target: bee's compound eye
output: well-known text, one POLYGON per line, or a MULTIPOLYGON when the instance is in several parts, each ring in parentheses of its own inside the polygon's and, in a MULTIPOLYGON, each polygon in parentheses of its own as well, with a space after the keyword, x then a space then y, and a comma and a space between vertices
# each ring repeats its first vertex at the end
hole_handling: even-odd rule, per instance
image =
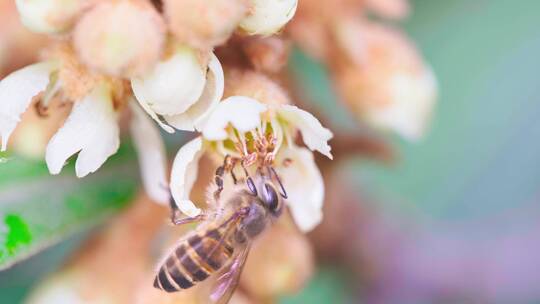
POLYGON ((273 186, 265 182, 263 194, 262 198, 267 208, 271 211, 275 211, 278 209, 279 205, 279 198, 277 193, 273 186))

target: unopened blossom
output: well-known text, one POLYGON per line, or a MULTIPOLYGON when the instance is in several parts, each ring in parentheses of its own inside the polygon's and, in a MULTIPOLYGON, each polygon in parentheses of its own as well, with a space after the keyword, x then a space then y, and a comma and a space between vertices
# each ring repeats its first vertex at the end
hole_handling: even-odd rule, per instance
POLYGON ((259 299, 271 299, 290 294, 296 293, 302 289, 311 277, 313 275, 314 261, 313 249, 306 235, 297 230, 289 217, 284 217, 271 227, 268 233, 263 234, 254 244, 250 252, 250 256, 245 266, 243 274, 240 280, 242 287, 251 295, 259 299))
POLYGON ((337 28, 339 45, 342 49, 340 61, 335 67, 333 71, 337 87, 347 105, 361 117, 377 127, 392 130, 404 137, 413 140, 421 138, 425 131, 437 96, 437 85, 436 80, 429 66, 423 62, 414 46, 399 32, 391 28, 367 22, 345 21, 337 28), (359 40, 350 39, 356 36, 359 40))
POLYGON ((89 1, 85 0, 16 0, 16 4, 23 24, 29 29, 35 32, 52 34, 65 32, 73 26, 75 19, 89 1))
POLYGON ((259 71, 271 73, 275 73, 281 70, 287 63, 291 47, 289 41, 279 37, 272 36, 268 37, 255 37, 244 42, 242 46, 244 51, 254 68, 259 71))
POLYGON ((128 77, 139 75, 149 70, 160 57, 165 39, 165 24, 161 17, 149 2, 122 0, 113 2, 101 2, 83 15, 78 22, 74 30, 73 36, 75 48, 81 61, 91 68, 109 75, 128 77))
POLYGON ((270 35, 274 34, 281 30, 294 16, 298 4, 298 0, 249 0, 250 8, 248 16, 241 21, 240 27, 249 34, 270 35))
POLYGON ((190 199, 190 194, 198 173, 198 161, 205 152, 222 161, 227 155, 243 159, 257 159, 274 167, 287 191, 289 207, 297 225, 304 231, 308 231, 318 224, 322 218, 321 210, 324 192, 322 177, 314 161, 312 151, 317 151, 331 158, 330 147, 327 142, 332 137, 332 133, 321 125, 319 121, 311 114, 294 106, 286 104, 277 104, 267 105, 247 96, 231 96, 220 102, 210 114, 202 129, 202 135, 184 145, 176 155, 171 173, 170 186, 172 195, 180 210, 189 216, 197 216, 202 211, 190 199), (297 133, 300 133, 303 141, 308 148, 298 147, 295 142, 297 133))
POLYGON ((151 254, 155 241, 156 235, 163 226, 163 218, 167 216, 168 210, 151 202, 146 196, 139 195, 133 203, 106 226, 88 240, 69 261, 58 270, 47 277, 35 287, 25 302, 31 304, 55 304, 68 303, 72 304, 87 303, 135 303, 141 283, 146 277, 151 278, 153 258, 151 254), (127 267, 121 271, 117 269, 123 265, 127 267))
POLYGON ((224 43, 231 35, 248 12, 248 0, 208 0, 204 1, 196 0, 163 0, 164 13, 170 30, 179 41, 192 47, 204 50, 209 50, 213 47, 224 43))
POLYGON ((131 79, 131 84, 135 97, 148 114, 162 126, 169 133, 175 132, 171 126, 177 129, 191 131, 198 129, 210 110, 218 103, 223 94, 224 78, 220 62, 212 53, 202 54, 186 46, 180 46, 167 58, 157 63, 149 73, 131 79))
POLYGON ((406 0, 364 0, 366 8, 376 13, 381 16, 394 19, 401 19, 405 17, 409 14, 410 8, 409 2, 406 0))

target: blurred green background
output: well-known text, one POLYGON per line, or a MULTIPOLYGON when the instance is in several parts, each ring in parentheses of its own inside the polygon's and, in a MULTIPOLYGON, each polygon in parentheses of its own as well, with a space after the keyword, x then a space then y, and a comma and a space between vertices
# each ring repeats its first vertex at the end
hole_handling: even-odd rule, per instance
MULTIPOLYGON (((401 158, 395 165, 387 166, 376 163, 354 163, 355 182, 380 204, 383 209, 417 223, 437 238, 438 233, 457 239, 471 240, 472 234, 486 242, 505 236, 507 232, 521 225, 529 229, 530 216, 538 215, 538 196, 540 187, 540 103, 537 99, 540 95, 540 33, 540 2, 532 0, 513 1, 495 0, 460 0, 446 1, 412 0, 413 14, 403 25, 433 68, 439 81, 440 97, 433 117, 431 130, 422 142, 408 143, 392 136, 391 140, 396 146, 401 158)), ((64 257, 75 248, 83 234, 79 233, 69 241, 56 246, 5 272, 0 272, 0 303, 19 303, 31 285, 46 273, 57 267, 64 257)), ((284 299, 282 303, 352 303, 346 277, 330 266, 321 269, 318 275, 300 295, 284 299)), ((334 112, 334 98, 322 69, 300 53, 294 52, 291 69, 302 79, 306 93, 324 109, 334 112)), ((346 117, 346 110, 340 110, 335 116, 346 117)), ((465 250, 449 246, 450 250, 465 250)), ((0 188, 0 195, 6 191, 0 188)), ((412 247, 420 244, 412 242, 412 247)))

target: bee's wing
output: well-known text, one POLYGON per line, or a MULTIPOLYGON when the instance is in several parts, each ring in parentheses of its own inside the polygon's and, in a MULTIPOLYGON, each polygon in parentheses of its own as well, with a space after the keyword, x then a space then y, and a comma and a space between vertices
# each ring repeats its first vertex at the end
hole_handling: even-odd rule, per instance
POLYGON ((249 251, 251 246, 248 244, 239 249, 238 248, 239 252, 221 275, 217 280, 213 289, 211 292, 210 297, 211 303, 216 304, 223 304, 228 303, 234 292, 238 284, 239 279, 246 261, 249 251))

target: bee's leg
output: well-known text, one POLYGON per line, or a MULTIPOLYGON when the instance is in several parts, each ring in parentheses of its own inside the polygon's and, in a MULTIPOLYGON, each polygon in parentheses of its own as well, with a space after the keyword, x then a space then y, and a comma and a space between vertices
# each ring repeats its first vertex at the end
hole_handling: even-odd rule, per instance
POLYGON ((169 203, 171 210, 171 222, 175 225, 181 225, 199 221, 202 221, 206 219, 206 214, 202 213, 197 216, 193 217, 182 218, 181 212, 175 202, 173 198, 171 197, 169 201, 169 203))
POLYGON ((228 168, 230 175, 231 173, 232 180, 233 178, 233 182, 236 186, 237 182, 237 178, 234 172, 234 168, 236 165, 236 159, 232 159, 230 163, 229 170, 228 168))
POLYGON ((230 155, 226 155, 224 159, 223 164, 216 169, 215 174, 214 180, 217 187, 217 189, 214 193, 214 198, 217 200, 223 190, 224 186, 224 180, 223 180, 226 172, 230 172, 233 179, 233 181, 236 185, 236 177, 233 172, 233 169, 235 162, 233 159, 231 159, 230 155))
POLYGON ((245 174, 246 178, 246 183, 248 187, 248 188, 253 195, 256 196, 258 195, 257 189, 255 185, 253 180, 249 174, 243 162, 241 164, 245 174))
POLYGON ((206 218, 206 214, 202 213, 194 217, 180 218, 176 218, 176 217, 172 219, 172 223, 175 225, 180 225, 187 224, 195 222, 204 221, 206 218))
POLYGON ((280 195, 285 199, 289 198, 288 197, 287 193, 283 185, 279 176, 273 167, 269 166, 268 165, 267 169, 271 178, 274 177, 278 183, 280 187, 280 195))

